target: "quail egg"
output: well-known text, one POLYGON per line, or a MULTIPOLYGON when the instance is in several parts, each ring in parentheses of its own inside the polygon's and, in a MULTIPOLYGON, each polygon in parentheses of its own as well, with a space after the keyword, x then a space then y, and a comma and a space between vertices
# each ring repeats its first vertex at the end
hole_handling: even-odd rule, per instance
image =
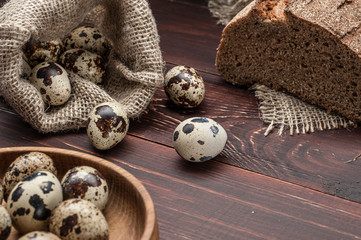
POLYGON ((6 200, 11 191, 16 184, 23 179, 28 176, 39 171, 43 170, 48 171, 57 176, 57 169, 52 159, 47 155, 43 153, 39 152, 29 152, 21 155, 16 158, 14 162, 12 162, 6 171, 4 175, 3 181, 4 187, 4 199, 6 200))
POLYGON ((127 133, 129 126, 129 120, 126 112, 123 106, 116 102, 105 102, 94 107, 94 109, 89 113, 87 129, 87 134, 90 140, 94 147, 101 150, 105 150, 109 149, 113 147, 123 140, 127 133))
POLYGON ((61 105, 68 101, 71 95, 71 85, 66 70, 58 64, 53 62, 43 62, 34 67, 30 76, 29 80, 41 94, 43 101, 50 105, 56 106, 61 105))
POLYGON ((102 83, 105 75, 105 64, 103 58, 99 55, 85 50, 79 49, 71 49, 63 53, 60 58, 60 63, 67 69, 82 77, 91 81, 98 84, 102 83))
POLYGON ((10 234, 11 230, 12 222, 11 223, 11 218, 5 207, 0 204, 0 240, 3 240, 7 239, 10 234))
POLYGON ((193 108, 199 105, 203 101, 205 94, 205 88, 203 79, 199 73, 193 68, 185 66, 176 66, 168 71, 165 77, 165 82, 164 89, 166 94, 171 101, 177 105, 181 107, 188 108, 193 108))
POLYGON ((83 26, 73 30, 63 41, 64 45, 67 50, 72 49, 80 48, 97 54, 103 56, 107 55, 106 54, 109 50, 109 45, 106 40, 102 33, 96 28, 88 26, 83 26))
POLYGON ((106 180, 102 174, 98 170, 88 166, 78 166, 69 170, 64 176, 61 182, 62 187, 63 191, 63 196, 64 200, 72 198, 79 198, 87 200, 91 202, 95 205, 101 210, 104 209, 108 199, 108 186, 106 180))
POLYGON ((80 199, 68 199, 63 202, 56 208, 53 211, 50 218, 49 227, 50 231, 58 236, 64 240, 70 239, 89 240, 109 240, 109 232, 108 225, 105 218, 102 213, 95 205, 90 202, 86 200, 80 199))
POLYGON ((21 181, 14 187, 9 196, 7 202, 6 207, 11 217, 14 227, 20 232, 24 234, 33 231, 43 231, 47 230, 50 216, 53 209, 61 203, 63 199, 61 186, 60 183, 54 174, 46 171, 39 171, 41 172, 34 173, 28 176, 21 181))
POLYGON ((29 64, 33 67, 42 62, 46 61, 57 62, 59 57, 63 51, 64 48, 61 40, 59 39, 47 42, 42 41, 32 38, 27 42, 26 42, 23 48, 23 51, 27 59, 29 64))
POLYGON ((21 240, 60 240, 60 238, 54 234, 50 232, 42 231, 34 231, 25 235, 18 239, 21 240))
POLYGON ((175 130, 173 134, 173 142, 175 149, 180 156, 189 161, 196 162, 202 162, 207 161, 213 158, 219 154, 223 149, 226 143, 227 139, 227 134, 223 127, 213 120, 208 118, 202 117, 193 117, 185 120, 178 125, 175 130))

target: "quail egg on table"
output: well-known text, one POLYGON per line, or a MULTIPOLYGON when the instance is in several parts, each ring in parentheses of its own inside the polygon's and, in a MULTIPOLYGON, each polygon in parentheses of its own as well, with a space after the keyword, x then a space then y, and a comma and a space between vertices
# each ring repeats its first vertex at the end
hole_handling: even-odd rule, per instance
POLYGON ((173 134, 173 142, 175 149, 180 156, 189 161, 196 162, 202 162, 207 161, 213 158, 219 154, 223 149, 226 143, 227 139, 227 134, 223 127, 213 120, 209 118, 201 117, 193 117, 185 120, 178 125, 175 130, 173 134))
POLYGON ((56 106, 61 105, 68 101, 71 95, 71 85, 66 71, 63 67, 56 63, 52 62, 43 62, 34 67, 31 74, 29 80, 41 94, 43 101, 50 105, 56 106))
POLYGON ((129 120, 126 112, 123 106, 116 102, 105 102, 94 107, 93 110, 89 113, 87 129, 87 134, 91 142, 94 147, 100 150, 105 150, 109 149, 113 147, 123 140, 127 133, 129 126, 129 120))
POLYGON ((176 66, 168 71, 165 77, 165 82, 164 89, 166 94, 171 101, 177 105, 181 107, 188 108, 193 108, 199 105, 203 101, 205 94, 205 88, 203 79, 199 73, 193 68, 185 66, 176 66))
POLYGON ((89 240, 109 240, 109 230, 108 225, 104 216, 100 210, 96 206, 90 202, 86 200, 80 199, 68 199, 63 202, 56 208, 53 211, 50 218, 49 227, 50 231, 58 236, 64 240, 70 239, 89 240))
POLYGON ((7 239, 10 234, 11 230, 12 222, 11 223, 11 218, 5 207, 0 204, 0 240, 3 240, 7 239))
POLYGON ((91 81, 98 84, 102 83, 105 75, 105 62, 101 56, 91 52, 81 49, 71 49, 63 53, 60 58, 60 63, 67 69, 82 77, 91 81))
POLYGON ((64 45, 67 50, 72 49, 79 48, 93 52, 103 56, 109 51, 109 45, 106 40, 106 39, 100 31, 96 28, 89 26, 83 26, 73 30, 63 41, 64 45))
POLYGON ((108 198, 108 186, 106 180, 102 174, 98 170, 88 166, 78 166, 69 170, 64 176, 61 182, 62 187, 63 191, 63 196, 64 200, 72 198, 79 198, 87 200, 91 202, 95 205, 101 210, 105 208, 108 198))
POLYGON ((32 38, 27 42, 26 42, 23 48, 23 51, 29 64, 33 67, 42 62, 46 61, 57 62, 59 57, 62 53, 64 48, 61 40, 59 39, 58 39, 51 41, 46 42, 38 40, 32 38))
POLYGON ((44 153, 38 152, 29 152, 21 155, 16 158, 10 165, 6 171, 4 175, 3 181, 4 187, 4 196, 5 200, 6 200, 11 191, 16 184, 23 179, 28 176, 39 171, 43 170, 48 171, 57 176, 57 169, 53 161, 49 156, 44 153))
POLYGON ((63 199, 61 186, 59 181, 55 175, 47 171, 39 171, 41 172, 34 173, 28 176, 21 181, 14 187, 9 196, 7 202, 6 207, 11 217, 14 226, 19 232, 24 234, 33 231, 43 231, 47 230, 50 216, 53 209, 61 203, 63 199))
POLYGON ((18 239, 21 240, 62 240, 59 237, 54 234, 50 232, 42 231, 34 231, 25 235, 18 239))

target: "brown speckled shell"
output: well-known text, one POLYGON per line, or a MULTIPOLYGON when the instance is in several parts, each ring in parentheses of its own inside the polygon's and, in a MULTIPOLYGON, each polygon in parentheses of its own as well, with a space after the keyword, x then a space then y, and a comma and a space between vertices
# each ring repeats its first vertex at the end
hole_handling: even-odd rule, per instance
POLYGON ((102 33, 96 28, 88 26, 83 26, 73 30, 63 41, 66 50, 73 49, 77 49, 77 48, 86 50, 97 54, 104 57, 108 53, 110 48, 110 44, 106 40, 102 33))
POLYGON ((49 232, 43 231, 34 231, 25 235, 18 239, 19 240, 60 240, 60 238, 54 234, 49 232))
POLYGON ((80 199, 68 199, 60 204, 57 208, 54 209, 50 218, 49 229, 51 232, 59 236, 62 240, 75 239, 100 240, 109 240, 109 232, 108 225, 104 216, 100 210, 93 204, 88 201, 80 199))
POLYGON ((102 150, 106 150, 111 148, 115 146, 120 142, 121 142, 126 135, 129 127, 129 120, 123 106, 116 102, 105 102, 94 107, 94 108, 89 114, 89 118, 87 128, 87 134, 91 142, 95 148, 102 150))
POLYGON ((105 76, 105 61, 101 56, 91 52, 81 49, 71 49, 63 53, 60 58, 60 63, 67 69, 73 72, 81 77, 90 81, 98 84, 102 83, 105 76))
POLYGON ((70 80, 66 71, 63 67, 56 63, 52 62, 44 62, 39 64, 34 67, 31 74, 29 78, 30 81, 41 94, 43 101, 50 105, 57 106, 61 105, 67 102, 71 95, 71 87, 70 80))
POLYGON ((11 229, 12 224, 10 216, 5 207, 0 205, 0 240, 5 240, 10 235, 11 229))
POLYGON ((48 229, 48 225, 51 211, 63 201, 61 186, 59 181, 55 175, 47 171, 39 171, 28 176, 21 181, 14 187, 9 196, 7 201, 6 208, 11 217, 13 225, 19 232, 23 234, 38 230, 44 231, 48 229))
POLYGON ((39 152, 30 152, 21 155, 12 162, 8 168, 4 175, 3 181, 4 187, 4 199, 7 200, 8 196, 15 185, 24 178, 36 172, 43 170, 49 171, 55 175, 57 175, 57 170, 55 165, 52 159, 47 155, 43 153, 39 152))
POLYGON ((61 182, 63 193, 64 200, 75 198, 79 198, 90 201, 95 205, 101 210, 105 208, 108 198, 108 186, 106 180, 102 174, 98 170, 88 166, 79 166, 71 169, 65 174, 61 182))
POLYGON ((199 73, 193 68, 185 66, 175 66, 167 72, 165 78, 165 82, 164 89, 166 94, 171 101, 177 105, 184 108, 193 108, 198 106, 203 101, 205 94, 205 88, 203 79, 199 73))
POLYGON ((57 62, 64 49, 62 42, 60 39, 52 41, 47 42, 43 42, 32 38, 24 45, 23 50, 24 54, 26 57, 28 63, 33 67, 42 62, 46 61, 50 61, 57 62))

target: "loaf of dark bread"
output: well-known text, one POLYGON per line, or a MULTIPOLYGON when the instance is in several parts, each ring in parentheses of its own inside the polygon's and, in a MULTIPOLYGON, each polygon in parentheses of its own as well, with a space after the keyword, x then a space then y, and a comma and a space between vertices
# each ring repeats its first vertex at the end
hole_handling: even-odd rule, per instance
POLYGON ((302 99, 325 108, 330 112, 336 112, 356 122, 361 122, 361 0, 257 0, 252 2, 235 17, 224 29, 216 58, 216 67, 223 78, 230 83, 238 85, 251 85, 255 83, 262 84, 274 89, 288 92, 302 99))

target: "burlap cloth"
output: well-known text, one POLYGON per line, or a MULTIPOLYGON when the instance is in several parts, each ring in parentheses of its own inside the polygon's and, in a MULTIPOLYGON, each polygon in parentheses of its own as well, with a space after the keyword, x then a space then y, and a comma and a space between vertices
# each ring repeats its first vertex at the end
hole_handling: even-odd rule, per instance
POLYGON ((146 0, 10 0, 0 10, 0 93, 9 104, 29 123, 36 129, 43 133, 63 131, 82 127, 86 125, 88 113, 96 105, 105 101, 119 101, 126 109, 129 118, 135 118, 145 111, 151 100, 157 87, 163 85, 162 60, 158 35, 155 22, 146 0), (84 22, 90 23, 99 28, 112 45, 109 61, 106 72, 106 78, 103 86, 99 86, 70 72, 69 74, 72 86, 72 95, 69 101, 64 105, 47 109, 42 100, 40 94, 27 80, 20 78, 21 47, 32 37, 45 41, 62 38, 73 29, 84 22))
MULTIPOLYGON (((255 95, 259 100, 259 109, 261 113, 261 119, 267 124, 269 124, 264 134, 267 136, 274 128, 278 128, 278 134, 281 135, 287 129, 291 135, 303 133, 302 134, 314 132, 316 130, 322 131, 324 130, 342 128, 352 128, 356 127, 356 124, 349 120, 341 116, 334 114, 329 114, 325 109, 312 105, 286 93, 275 91, 263 85, 256 84, 250 88, 255 91, 255 95)), ((213 16, 219 19, 218 23, 225 25, 241 10, 249 3, 254 0, 210 0, 208 6, 213 16)))

